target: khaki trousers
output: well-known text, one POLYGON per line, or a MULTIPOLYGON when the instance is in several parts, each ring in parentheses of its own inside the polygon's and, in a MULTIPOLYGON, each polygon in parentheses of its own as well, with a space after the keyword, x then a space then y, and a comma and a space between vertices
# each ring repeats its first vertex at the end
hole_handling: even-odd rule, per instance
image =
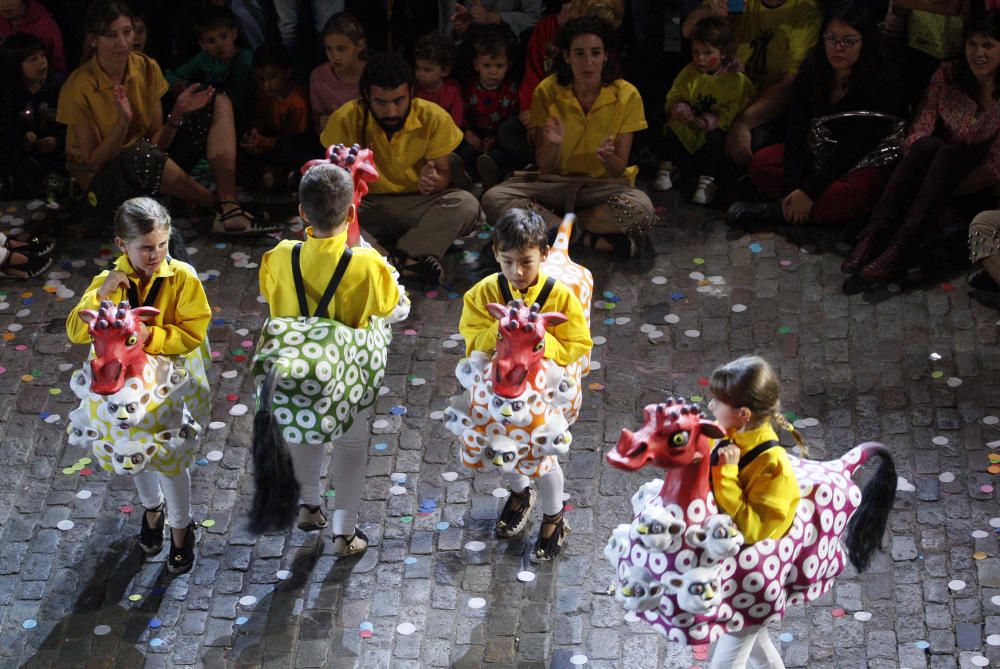
POLYGON ((428 195, 416 193, 384 194, 369 194, 362 201, 358 215, 362 230, 374 237, 382 246, 392 247, 410 257, 415 258, 428 255, 441 258, 454 240, 471 232, 482 222, 482 209, 476 198, 467 191, 456 189, 447 189, 441 192, 428 195))

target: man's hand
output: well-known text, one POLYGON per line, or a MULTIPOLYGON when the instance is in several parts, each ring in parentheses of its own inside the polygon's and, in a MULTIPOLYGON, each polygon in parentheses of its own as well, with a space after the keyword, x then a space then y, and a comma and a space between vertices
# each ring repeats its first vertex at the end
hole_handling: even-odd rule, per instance
POLYGON ((427 161, 421 169, 419 174, 418 185, 418 191, 422 194, 427 195, 436 192, 440 175, 432 161, 427 161))
POLYGON ((783 199, 782 205, 784 216, 787 221, 796 225, 808 223, 814 202, 803 190, 797 189, 783 199))
POLYGON ((450 18, 453 28, 453 32, 457 37, 465 34, 471 25, 472 21, 469 11, 464 5, 456 4, 455 8, 455 12, 450 18))

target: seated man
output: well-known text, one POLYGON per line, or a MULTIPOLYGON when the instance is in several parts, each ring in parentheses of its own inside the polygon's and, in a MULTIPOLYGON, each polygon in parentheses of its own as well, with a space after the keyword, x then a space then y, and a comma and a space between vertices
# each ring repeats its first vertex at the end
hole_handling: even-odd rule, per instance
POLYGON ((395 248, 398 269, 404 274, 415 275, 427 282, 444 283, 446 276, 440 259, 455 239, 473 230, 483 218, 479 202, 470 193, 450 187, 449 155, 461 142, 463 134, 448 113, 433 103, 413 98, 414 76, 410 67, 400 54, 382 53, 370 58, 360 81, 360 98, 344 104, 330 116, 321 134, 321 144, 358 144, 372 149, 381 178, 373 183, 359 210, 360 226, 382 246, 395 248))

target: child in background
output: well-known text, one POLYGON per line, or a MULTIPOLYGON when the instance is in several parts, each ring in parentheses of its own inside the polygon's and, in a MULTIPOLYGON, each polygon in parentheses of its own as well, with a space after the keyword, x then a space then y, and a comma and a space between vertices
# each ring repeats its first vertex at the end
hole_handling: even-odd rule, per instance
POLYGON ((317 135, 324 127, 331 113, 345 103, 359 97, 359 82, 367 60, 367 41, 363 25, 349 13, 339 13, 332 16, 323 29, 321 36, 328 62, 317 66, 310 75, 309 86, 311 107, 317 135))
MULTIPOLYGON (((269 306, 271 317, 293 317, 302 315, 292 272, 293 249, 301 243, 300 266, 309 310, 316 309, 315 299, 322 294, 346 249, 348 225, 357 214, 352 202, 353 182, 347 171, 333 164, 320 164, 309 168, 299 186, 299 213, 307 225, 304 243, 286 239, 264 255, 260 269, 260 292, 269 306)), ((368 537, 356 526, 366 474, 371 407, 356 415, 351 427, 333 443, 331 487, 336 490, 332 522, 333 554, 340 557, 358 554, 368 549, 368 537)), ((346 269, 329 305, 328 317, 353 328, 366 328, 372 316, 385 317, 392 313, 400 299, 400 290, 390 267, 378 252, 371 248, 354 247, 346 269)), ((320 489, 324 444, 287 443, 296 478, 299 483, 301 500, 297 525, 304 531, 322 530, 328 525, 320 489)))
POLYGON ((463 128, 464 105, 461 88, 457 82, 449 78, 454 62, 454 47, 451 41, 440 32, 432 32, 424 35, 414 44, 415 72, 416 85, 414 89, 414 96, 433 102, 447 111, 452 117, 458 127, 463 128))
MULTIPOLYGON (((115 304, 128 299, 132 307, 155 306, 160 312, 142 324, 141 346, 149 354, 170 357, 176 367, 184 367, 192 375, 191 382, 207 383, 204 369, 212 360, 205 341, 212 313, 204 288, 193 266, 167 256, 171 230, 170 217, 162 205, 150 198, 140 197, 125 201, 115 213, 115 244, 121 254, 110 268, 95 277, 67 318, 66 327, 70 342, 88 345, 91 340, 87 324, 78 316, 81 310, 97 310, 102 301, 109 300, 115 304)), ((188 572, 194 564, 195 524, 192 520, 191 479, 188 467, 184 466, 174 476, 150 468, 132 477, 144 508, 138 544, 146 554, 158 553, 162 546, 165 520, 169 520, 171 541, 167 568, 173 574, 188 572)))
MULTIPOLYGON (((745 546, 765 539, 781 539, 792 525, 800 496, 798 483, 784 448, 780 446, 772 421, 792 433, 803 455, 807 455, 802 437, 781 413, 779 380, 772 367, 759 356, 744 356, 714 370, 708 386, 712 397, 709 407, 718 423, 728 435, 716 448, 711 469, 713 493, 720 511, 731 516, 744 536, 745 546), (756 456, 741 465, 740 459, 759 447, 756 456)), ((725 634, 718 642, 713 655, 712 668, 719 669, 744 666, 748 655, 754 667, 784 668, 781 657, 770 638, 766 626, 753 626, 735 634, 725 634)))
POLYGON ((137 14, 133 19, 133 51, 142 53, 146 53, 148 38, 148 27, 145 18, 137 14))
POLYGON ((3 67, 0 95, 0 163, 3 167, 3 181, 13 187, 4 193, 2 199, 46 197, 49 181, 62 182, 66 162, 65 153, 66 126, 56 123, 55 119, 60 88, 66 77, 61 72, 50 70, 44 44, 35 36, 25 33, 16 33, 5 40, 2 45, 3 67))
POLYGON ((467 83, 463 92, 465 107, 464 122, 464 143, 457 149, 465 164, 465 168, 475 181, 482 181, 483 189, 487 190, 498 183, 509 169, 513 168, 513 160, 497 142, 497 134, 501 123, 511 117, 516 117, 518 112, 517 85, 509 75, 511 43, 502 30, 483 28, 476 31, 472 41, 474 78, 467 83))
POLYGON ((254 53, 253 67, 258 89, 255 123, 243 134, 240 144, 241 149, 255 157, 256 170, 251 169, 248 173, 256 172, 261 187, 266 191, 270 191, 276 186, 275 169, 280 170, 286 181, 293 178, 298 163, 290 163, 283 146, 279 146, 282 140, 293 141, 308 130, 309 114, 309 104, 306 92, 297 84, 292 81, 292 66, 289 56, 281 44, 275 43, 262 46, 254 53))
MULTIPOLYGON (((246 127, 255 99, 255 87, 252 66, 252 53, 247 49, 238 47, 236 43, 238 35, 235 16, 226 8, 208 4, 195 18, 194 25, 201 50, 192 60, 165 74, 173 92, 178 94, 194 82, 212 87, 218 92, 223 92, 231 98, 237 130, 246 127)), ((211 110, 212 105, 206 105, 207 110, 211 110)))
POLYGON ((710 204, 715 198, 718 166, 723 156, 726 133, 732 123, 754 99, 755 89, 748 77, 739 71, 735 56, 738 44, 735 36, 724 19, 712 17, 698 21, 691 36, 692 60, 676 77, 667 95, 666 109, 669 116, 660 151, 662 161, 652 189, 659 191, 671 190, 680 172, 680 167, 693 169, 700 176, 691 201, 697 204, 710 204))
MULTIPOLYGON (((512 297, 530 306, 538 301, 549 277, 539 270, 548 255, 547 226, 541 215, 531 210, 514 208, 507 211, 498 220, 492 234, 493 250, 501 269, 500 273, 488 276, 477 283, 465 295, 459 329, 465 340, 467 355, 476 350, 491 354, 495 351, 498 329, 497 319, 486 310, 489 303, 506 304, 500 281, 506 282, 512 297)), ((566 322, 548 328, 545 334, 545 357, 563 366, 571 364, 590 351, 593 344, 580 300, 565 284, 555 281, 539 310, 560 312, 567 317, 566 322)), ((538 483, 544 516, 534 550, 535 560, 550 560, 557 557, 569 528, 563 517, 563 472, 557 460, 553 469, 539 476, 538 483)), ((527 476, 513 472, 502 475, 511 492, 496 524, 495 533, 500 538, 511 537, 525 529, 536 498, 527 476)))
POLYGON ((0 4, 0 41, 5 40, 16 32, 32 34, 42 41, 50 67, 64 74, 68 72, 60 29, 46 8, 36 0, 3 0, 0 4))

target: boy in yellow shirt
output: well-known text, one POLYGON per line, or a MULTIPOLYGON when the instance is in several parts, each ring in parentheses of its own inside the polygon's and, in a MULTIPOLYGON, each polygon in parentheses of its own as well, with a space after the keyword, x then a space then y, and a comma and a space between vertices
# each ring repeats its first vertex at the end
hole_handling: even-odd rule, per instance
MULTIPOLYGON (((263 256, 259 274, 260 290, 269 306, 272 317, 294 317, 314 314, 347 246, 347 227, 357 214, 352 202, 353 184, 347 171, 330 163, 313 166, 303 177, 299 189, 299 214, 309 226, 298 254, 309 314, 301 313, 292 270, 293 253, 298 241, 284 240, 263 256)), ((390 315, 400 301, 400 290, 392 269, 375 249, 355 247, 326 310, 326 317, 355 328, 365 327, 372 316, 385 317, 390 315)), ((356 524, 365 479, 370 409, 358 413, 350 427, 334 444, 332 486, 336 490, 335 509, 332 521, 334 538, 333 553, 341 557, 366 551, 368 539, 356 524)), ((321 507, 320 482, 324 443, 287 443, 296 478, 301 488, 298 527, 306 532, 327 527, 327 518, 321 507)))
MULTIPOLYGON (((562 366, 571 364, 590 351, 593 344, 581 303, 569 287, 542 272, 541 267, 549 252, 545 219, 536 211, 513 208, 499 218, 493 230, 492 245, 502 272, 482 279, 465 294, 459 329, 466 341, 467 355, 476 350, 492 354, 496 348, 498 320, 486 310, 486 305, 492 303, 506 304, 518 299, 529 305, 538 303, 541 311, 560 312, 568 318, 565 322, 547 329, 544 340, 544 356, 562 366)), ((557 461, 552 469, 538 477, 544 516, 534 552, 535 560, 549 560, 557 556, 568 528, 563 519, 563 473, 557 461)), ((511 492, 497 522, 496 533, 499 537, 511 537, 523 530, 535 502, 535 494, 526 475, 513 472, 503 474, 511 492)))

